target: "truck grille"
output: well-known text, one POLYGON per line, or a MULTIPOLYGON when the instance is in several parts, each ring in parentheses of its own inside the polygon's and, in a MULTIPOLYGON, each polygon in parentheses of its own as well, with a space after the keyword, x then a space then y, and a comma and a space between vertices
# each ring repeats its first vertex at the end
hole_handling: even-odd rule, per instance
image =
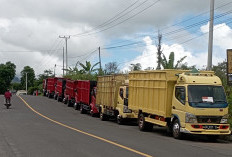
POLYGON ((220 123, 222 117, 220 116, 197 116, 197 119, 198 123, 216 123, 216 124, 220 123))

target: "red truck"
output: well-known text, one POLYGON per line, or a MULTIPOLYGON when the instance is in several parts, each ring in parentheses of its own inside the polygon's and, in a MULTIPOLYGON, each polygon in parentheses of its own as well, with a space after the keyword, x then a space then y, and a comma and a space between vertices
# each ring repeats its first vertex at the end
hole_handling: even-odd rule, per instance
POLYGON ((55 92, 54 99, 58 101, 59 102, 61 102, 64 98, 64 92, 66 85, 66 79, 62 78, 59 78, 57 81, 56 87, 55 88, 55 92))
POLYGON ((64 97, 63 101, 66 105, 67 103, 69 107, 73 106, 75 102, 75 96, 77 89, 78 81, 71 80, 67 79, 66 82, 66 87, 64 91, 64 97))
POLYGON ((98 114, 98 111, 95 105, 96 103, 96 88, 97 82, 95 81, 83 80, 79 80, 78 82, 77 89, 75 97, 75 101, 74 108, 77 109, 79 108, 82 114, 87 112, 91 114, 93 116, 98 114))
POLYGON ((47 79, 44 79, 43 82, 43 95, 46 96, 47 92, 47 79))
POLYGON ((48 97, 49 98, 55 97, 54 96, 55 92, 55 88, 57 81, 59 78, 55 77, 56 78, 47 78, 47 89, 46 94, 48 97))

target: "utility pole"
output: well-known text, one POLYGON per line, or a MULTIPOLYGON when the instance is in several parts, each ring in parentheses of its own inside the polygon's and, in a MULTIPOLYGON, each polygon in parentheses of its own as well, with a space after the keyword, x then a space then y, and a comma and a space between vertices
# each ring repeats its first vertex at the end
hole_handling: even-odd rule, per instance
POLYGON ((59 38, 64 38, 65 39, 66 47, 66 73, 67 75, 68 63, 68 58, 67 55, 68 57, 67 52, 68 54, 67 47, 67 40, 70 39, 70 36, 59 36, 59 38))
POLYGON ((209 36, 208 51, 208 59, 207 66, 207 70, 211 70, 212 68, 212 59, 213 43, 213 33, 214 17, 214 0, 210 0, 210 19, 209 32, 209 36))
POLYGON ((102 70, 101 61, 100 48, 99 46, 99 58, 100 70, 102 70))
POLYGON ((28 73, 26 71, 26 95, 27 93, 27 75, 28 73))
POLYGON ((56 63, 54 66, 54 76, 55 78, 55 73, 56 63))
POLYGON ((63 77, 64 75, 64 46, 63 48, 63 77))

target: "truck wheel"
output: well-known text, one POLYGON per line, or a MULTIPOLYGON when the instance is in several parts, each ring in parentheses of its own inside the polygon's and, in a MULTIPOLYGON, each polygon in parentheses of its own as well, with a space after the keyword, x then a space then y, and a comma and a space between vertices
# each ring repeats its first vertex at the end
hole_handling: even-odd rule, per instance
POLYGON ((80 106, 80 113, 83 114, 85 113, 85 108, 84 110, 82 103, 80 106))
POLYGON ((153 124, 149 123, 145 121, 145 118, 143 114, 140 114, 138 121, 139 129, 141 131, 152 131, 153 127, 153 124))
POLYGON ((173 124, 172 128, 173 136, 175 139, 181 139, 182 137, 182 133, 180 131, 180 124, 178 119, 176 119, 173 124))
POLYGON ((72 107, 73 105, 71 101, 72 100, 68 100, 67 105, 68 107, 72 107))
POLYGON ((100 113, 100 118, 102 121, 106 121, 107 119, 107 115, 101 112, 100 113))
POLYGON ((119 115, 117 115, 117 123, 120 125, 124 124, 124 119, 119 115))
POLYGON ((64 104, 67 104, 67 99, 64 99, 64 104))
POLYGON ((90 116, 93 117, 96 115, 94 114, 92 108, 90 111, 90 116))
POLYGON ((76 102, 74 105, 74 109, 77 110, 78 110, 78 104, 76 102))

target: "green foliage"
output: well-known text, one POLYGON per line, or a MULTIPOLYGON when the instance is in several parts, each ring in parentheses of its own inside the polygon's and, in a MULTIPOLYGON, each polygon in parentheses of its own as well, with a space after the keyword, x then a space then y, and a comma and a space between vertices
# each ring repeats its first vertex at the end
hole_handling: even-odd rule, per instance
POLYGON ((142 67, 140 63, 135 63, 137 64, 131 64, 130 68, 132 72, 133 71, 138 71, 142 69, 142 67))
POLYGON ((161 60, 161 65, 162 65, 164 69, 177 69, 178 67, 183 61, 187 56, 182 57, 180 60, 178 60, 176 65, 174 67, 175 56, 174 52, 171 52, 169 56, 169 60, 168 61, 164 54, 163 55, 163 56, 161 60))
POLYGON ((21 90, 22 88, 21 83, 12 83, 11 86, 11 88, 17 91, 17 90, 21 90))
POLYGON ((231 86, 228 86, 227 83, 227 78, 226 74, 227 68, 227 62, 225 61, 221 62, 223 63, 218 63, 218 65, 217 66, 213 66, 212 70, 216 73, 214 74, 217 75, 221 80, 225 90, 227 96, 227 100, 229 105, 229 122, 232 129, 232 95, 231 88, 232 90, 231 86))
POLYGON ((16 72, 16 68, 15 64, 14 64, 10 62, 6 62, 6 64, 0 64, 0 94, 2 94, 9 88, 14 77, 16 72))
POLYGON ((29 66, 25 66, 23 70, 21 72, 21 77, 22 75, 21 80, 21 84, 24 89, 26 88, 26 74, 27 76, 27 85, 29 90, 29 87, 33 87, 34 85, 35 78, 35 74, 34 69, 29 66))
POLYGON ((34 86, 36 87, 29 87, 28 90, 28 94, 32 95, 34 91, 38 90, 38 87, 34 86))

